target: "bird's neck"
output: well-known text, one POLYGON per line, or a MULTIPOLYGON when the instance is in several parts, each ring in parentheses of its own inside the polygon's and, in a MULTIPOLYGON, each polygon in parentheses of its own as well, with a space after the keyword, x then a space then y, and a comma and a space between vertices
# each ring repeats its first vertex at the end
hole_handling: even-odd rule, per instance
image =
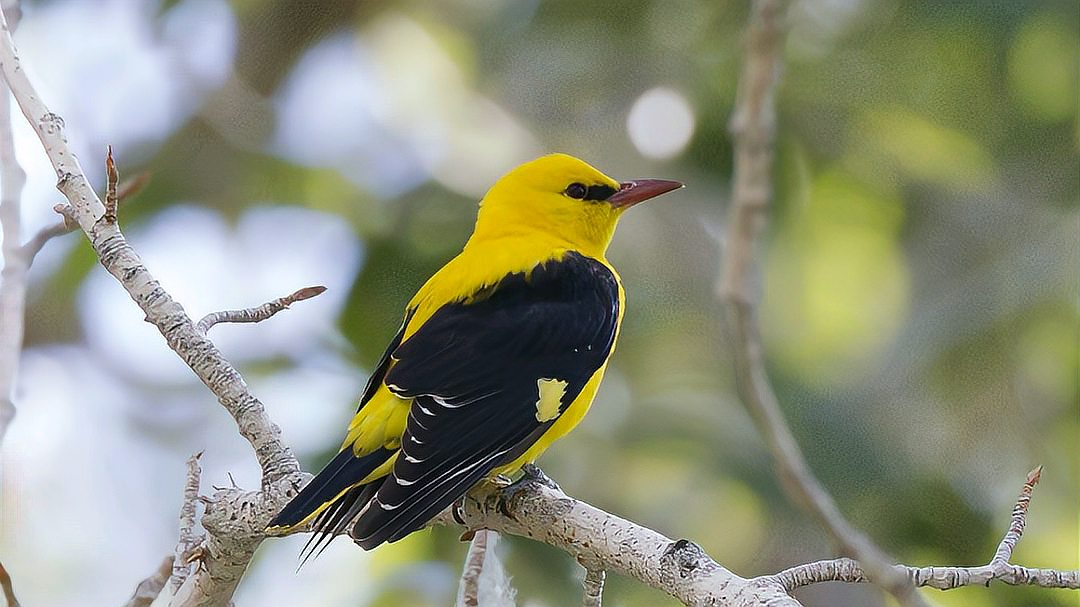
POLYGON ((539 256, 548 259, 554 251, 576 251, 588 257, 603 259, 614 234, 615 221, 605 216, 603 222, 583 214, 564 217, 553 217, 549 215, 522 217, 518 215, 509 216, 494 209, 486 209, 482 207, 473 233, 466 245, 466 250, 471 248, 487 250, 509 248, 524 260, 539 256))

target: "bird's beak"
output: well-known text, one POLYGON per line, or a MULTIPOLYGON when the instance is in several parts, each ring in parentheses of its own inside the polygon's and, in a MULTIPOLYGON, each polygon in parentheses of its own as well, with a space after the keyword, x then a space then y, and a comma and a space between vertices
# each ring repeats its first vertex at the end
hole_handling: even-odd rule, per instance
POLYGON ((619 189, 606 200, 617 209, 625 209, 644 201, 683 187, 681 182, 671 180, 655 179, 643 179, 621 183, 619 189))

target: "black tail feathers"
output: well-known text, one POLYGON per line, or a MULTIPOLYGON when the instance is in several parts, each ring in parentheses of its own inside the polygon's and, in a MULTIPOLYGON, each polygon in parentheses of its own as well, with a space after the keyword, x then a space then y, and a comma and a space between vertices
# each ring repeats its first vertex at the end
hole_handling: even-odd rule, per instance
POLYGON ((313 529, 324 535, 338 533, 337 527, 344 527, 362 508, 374 493, 365 489, 379 486, 379 481, 364 486, 358 484, 373 471, 393 456, 394 451, 381 449, 361 457, 356 457, 350 449, 345 449, 332 459, 271 521, 266 529, 269 534, 282 533, 314 520, 313 529))

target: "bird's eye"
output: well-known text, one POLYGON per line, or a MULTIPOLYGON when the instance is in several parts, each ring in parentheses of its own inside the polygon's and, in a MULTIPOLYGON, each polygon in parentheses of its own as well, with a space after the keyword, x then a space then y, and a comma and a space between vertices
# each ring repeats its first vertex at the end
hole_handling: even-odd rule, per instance
POLYGON ((584 184, 575 182, 569 185, 565 190, 565 194, 571 198, 581 200, 585 198, 588 192, 588 188, 584 184))

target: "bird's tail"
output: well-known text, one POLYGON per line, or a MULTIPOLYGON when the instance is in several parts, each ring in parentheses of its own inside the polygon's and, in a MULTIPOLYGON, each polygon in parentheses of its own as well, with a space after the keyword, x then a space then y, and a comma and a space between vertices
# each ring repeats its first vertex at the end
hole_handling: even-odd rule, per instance
POLYGON ((269 535, 284 535, 312 521, 312 527, 319 539, 336 534, 366 505, 380 484, 374 472, 392 463, 396 451, 381 449, 357 458, 351 448, 346 448, 331 460, 271 521, 265 531, 269 535))

